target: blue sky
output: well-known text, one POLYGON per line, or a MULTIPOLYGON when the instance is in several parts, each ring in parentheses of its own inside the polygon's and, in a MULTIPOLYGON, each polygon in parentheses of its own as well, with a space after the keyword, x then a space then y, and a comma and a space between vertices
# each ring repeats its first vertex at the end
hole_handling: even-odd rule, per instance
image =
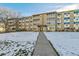
POLYGON ((68 5, 72 5, 74 3, 0 3, 0 7, 4 7, 12 9, 18 11, 16 12, 20 12, 23 16, 30 16, 30 15, 44 12, 51 11, 55 10, 68 5))

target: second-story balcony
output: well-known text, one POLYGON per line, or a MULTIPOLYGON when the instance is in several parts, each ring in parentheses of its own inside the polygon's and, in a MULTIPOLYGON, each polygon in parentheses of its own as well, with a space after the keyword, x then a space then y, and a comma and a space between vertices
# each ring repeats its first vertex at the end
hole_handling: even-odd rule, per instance
POLYGON ((74 20, 74 22, 79 22, 79 17, 75 17, 74 20))
POLYGON ((64 17, 70 17, 70 15, 64 15, 64 17))
POLYGON ((70 24, 66 24, 65 23, 64 28, 69 28, 70 26, 70 24))
POLYGON ((64 22, 70 22, 70 18, 69 20, 64 20, 64 22))

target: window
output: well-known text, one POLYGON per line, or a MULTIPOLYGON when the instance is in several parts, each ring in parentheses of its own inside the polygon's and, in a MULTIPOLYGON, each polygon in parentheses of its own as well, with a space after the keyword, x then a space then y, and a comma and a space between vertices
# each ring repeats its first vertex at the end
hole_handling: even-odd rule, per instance
POLYGON ((46 23, 49 24, 50 24, 50 22, 46 23))
POLYGON ((67 24, 66 26, 68 26, 67 24))
POLYGON ((69 13, 64 13, 64 15, 67 15, 71 13, 69 13))
POLYGON ((79 17, 76 17, 73 19, 78 20, 79 20, 79 17))
POLYGON ((79 12, 75 11, 77 12, 75 12, 73 13, 78 15, 79 13, 79 12))
POLYGON ((73 13, 78 14, 79 12, 75 12, 73 13))
POLYGON ((79 22, 74 22, 74 24, 79 24, 79 22))
POLYGON ((17 28, 12 28, 12 30, 15 30, 17 28))
POLYGON ((59 25, 62 23, 57 23, 59 25))
POLYGON ((64 22, 64 24, 70 24, 70 22, 64 22))
POLYGON ((78 20, 77 18, 76 20, 78 20))
POLYGON ((70 17, 65 17, 64 20, 70 19, 70 17))
POLYGON ((54 14, 50 13, 47 15, 51 16, 54 14))
POLYGON ((48 21, 55 20, 55 18, 51 17, 47 19, 48 21))

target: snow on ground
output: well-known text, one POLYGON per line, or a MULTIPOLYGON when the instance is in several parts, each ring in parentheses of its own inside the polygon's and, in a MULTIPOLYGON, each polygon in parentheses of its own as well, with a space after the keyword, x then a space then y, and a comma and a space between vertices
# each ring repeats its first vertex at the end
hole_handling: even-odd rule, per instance
POLYGON ((7 40, 20 41, 35 41, 37 38, 38 32, 12 32, 14 33, 10 33, 0 34, 0 40, 7 40))
POLYGON ((45 32, 46 37, 47 35, 48 41, 49 39, 59 53, 60 55, 65 56, 79 56, 79 33, 77 32, 45 32))
POLYGON ((6 33, 0 34, 0 56, 20 56, 31 55, 32 51, 33 51, 35 42, 37 39, 37 37, 38 33, 36 32, 14 32, 12 33, 6 33))

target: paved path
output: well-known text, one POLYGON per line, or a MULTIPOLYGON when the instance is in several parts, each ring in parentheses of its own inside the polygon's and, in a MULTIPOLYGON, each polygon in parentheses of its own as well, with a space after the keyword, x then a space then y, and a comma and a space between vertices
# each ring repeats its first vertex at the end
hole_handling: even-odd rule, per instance
POLYGON ((40 32, 38 36, 36 44, 35 49, 33 53, 34 56, 57 56, 57 54, 50 44, 46 37, 44 33, 40 32))

